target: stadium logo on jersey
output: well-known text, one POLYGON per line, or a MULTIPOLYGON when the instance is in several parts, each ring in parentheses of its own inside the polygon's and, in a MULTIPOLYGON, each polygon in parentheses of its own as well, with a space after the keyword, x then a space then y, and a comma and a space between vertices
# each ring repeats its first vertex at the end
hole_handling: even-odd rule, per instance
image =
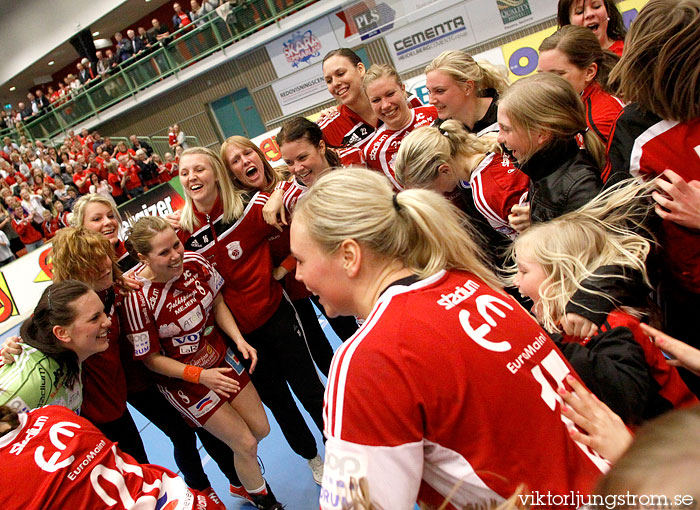
POLYGON ((39 433, 43 428, 44 424, 48 421, 49 417, 47 416, 39 416, 36 420, 32 427, 27 430, 24 439, 20 442, 13 444, 10 450, 10 454, 19 455, 30 441, 39 434, 39 433))
POLYGON ((176 347, 187 344, 195 344, 199 342, 200 336, 198 332, 193 334, 185 335, 186 336, 176 337, 172 338, 172 342, 174 347, 176 347))
POLYGON ((229 257, 233 260, 238 260, 242 256, 243 252, 242 248, 239 241, 233 241, 227 245, 227 249, 229 257))
POLYGON ((462 286, 456 286, 454 293, 442 294, 440 299, 436 302, 447 310, 450 310, 473 295, 479 287, 477 283, 471 280, 467 280, 462 286))
POLYGON ((201 417, 215 407, 220 400, 219 396, 212 390, 203 398, 193 405, 188 408, 192 415, 197 418, 201 417))
POLYGON ((311 29, 304 32, 296 31, 287 42, 283 43, 284 51, 284 55, 287 61, 294 67, 298 67, 300 63, 308 63, 312 58, 320 56, 320 52, 322 48, 322 43, 313 33, 311 29))
POLYGON ((127 334, 127 337, 134 346, 134 351, 137 356, 143 355, 147 353, 150 349, 150 342, 149 335, 146 331, 141 333, 127 334))
POLYGON ((181 331, 179 327, 174 323, 172 322, 166 325, 161 325, 159 328, 159 336, 164 338, 171 337, 177 335, 181 331))

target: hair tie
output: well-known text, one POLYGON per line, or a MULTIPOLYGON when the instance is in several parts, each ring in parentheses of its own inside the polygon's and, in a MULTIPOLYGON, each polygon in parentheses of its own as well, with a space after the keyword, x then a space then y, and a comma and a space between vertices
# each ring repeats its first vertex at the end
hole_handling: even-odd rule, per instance
POLYGON ((395 192, 392 197, 393 206, 397 212, 400 212, 401 208, 401 207, 398 201, 397 195, 395 192))
POLYGON ((444 136, 449 138, 449 133, 441 127, 438 127, 438 131, 444 136))

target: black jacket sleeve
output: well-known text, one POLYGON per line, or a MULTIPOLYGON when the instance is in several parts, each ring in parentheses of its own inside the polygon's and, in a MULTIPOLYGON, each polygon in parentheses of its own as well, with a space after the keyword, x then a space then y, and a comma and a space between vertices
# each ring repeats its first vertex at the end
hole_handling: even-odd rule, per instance
POLYGON ((565 308, 565 312, 577 314, 589 320, 600 327, 606 319, 609 313, 621 305, 636 307, 645 307, 649 290, 640 272, 627 267, 609 265, 600 267, 594 271, 594 275, 582 281, 580 285, 589 291, 577 290, 565 308), (611 299, 595 293, 600 292, 611 299))
POLYGON ((613 412, 619 415, 626 424, 635 424, 641 421, 648 401, 652 383, 650 373, 641 347, 634 339, 633 334, 628 328, 617 327, 595 336, 586 345, 562 341, 561 335, 551 335, 554 341, 577 373, 592 393, 609 406, 613 412))

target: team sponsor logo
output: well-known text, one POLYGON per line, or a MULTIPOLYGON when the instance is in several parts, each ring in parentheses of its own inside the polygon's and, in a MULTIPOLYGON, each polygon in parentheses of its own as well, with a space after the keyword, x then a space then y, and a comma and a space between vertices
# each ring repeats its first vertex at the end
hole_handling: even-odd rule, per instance
POLYGON ((190 242, 190 246, 194 248, 200 248, 203 246, 195 239, 194 239, 190 242))
POLYGON ((220 397, 212 390, 203 398, 188 408, 190 412, 194 417, 198 418, 202 416, 208 412, 216 406, 220 400, 220 397))
POLYGON ((159 336, 163 338, 171 337, 177 335, 181 331, 179 327, 174 323, 172 322, 166 325, 161 325, 159 328, 159 336))
POLYGON ((206 310, 209 306, 213 301, 213 297, 211 293, 207 292, 204 296, 201 301, 202 306, 203 306, 206 310))
POLYGON ((238 260, 242 256, 243 252, 240 241, 233 241, 227 245, 228 255, 233 260, 238 260))
POLYGON ((75 431, 69 429, 81 429, 80 425, 72 422, 64 422, 53 424, 49 432, 49 437, 52 444, 58 451, 53 452, 46 461, 45 453, 45 446, 38 446, 34 454, 34 460, 38 467, 47 472, 54 472, 64 468, 72 464, 75 459, 73 455, 61 460, 61 454, 67 447, 65 443, 71 438, 75 437, 75 431), (61 437, 65 436, 68 440, 61 437))
POLYGON ((438 41, 446 39, 456 34, 466 31, 466 24, 463 16, 459 15, 453 18, 447 19, 433 26, 421 31, 416 32, 394 42, 393 46, 397 56, 400 57, 405 54, 410 52, 417 51, 438 41))
POLYGON ((197 344, 200 338, 200 334, 198 333, 191 334, 179 337, 173 337, 172 340, 173 346, 176 347, 181 346, 187 344, 197 344))
POLYGON ((347 450, 335 446, 326 450, 324 465, 323 485, 321 490, 319 502, 322 510, 337 510, 347 507, 347 488, 351 478, 360 479, 368 474, 368 457, 366 453, 357 451, 347 450))
POLYGON ((226 362, 235 370, 238 375, 242 374, 245 368, 237 357, 231 349, 227 349, 225 357, 226 362))
POLYGON ((298 31, 293 33, 290 39, 283 43, 284 53, 285 58, 294 68, 298 67, 302 63, 308 63, 312 58, 319 57, 322 47, 322 43, 313 33, 310 29, 304 32, 298 31))
POLYGON ((506 25, 528 16, 532 14, 528 0, 497 0, 498 8, 504 25, 506 25))
POLYGON ((471 280, 467 280, 462 286, 455 286, 455 291, 448 294, 441 294, 441 298, 436 301, 439 305, 444 306, 446 310, 450 310, 473 295, 479 287, 477 283, 471 280))
POLYGON ((373 0, 357 2, 335 15, 345 23, 345 30, 344 37, 346 38, 359 33, 361 40, 367 40, 393 28, 396 13, 390 6, 383 2, 375 5, 373 0))
POLYGON ((14 443, 10 449, 10 453, 15 455, 19 455, 30 441, 39 434, 42 429, 49 418, 48 416, 39 416, 34 423, 31 428, 26 431, 25 436, 21 442, 14 443))
POLYGON ((208 336, 213 331, 214 327, 215 326, 209 326, 204 330, 203 335, 204 336, 208 336))
POLYGON ((149 334, 145 332, 141 333, 127 334, 127 337, 134 346, 134 351, 137 356, 143 355, 147 353, 150 349, 150 343, 149 334))
POLYGON ((180 354, 191 354, 197 352, 198 348, 198 345, 184 345, 179 347, 179 350, 180 354))
POLYGON ((178 320, 178 322, 182 329, 186 331, 191 330, 197 326, 201 322, 203 318, 203 313, 201 308, 198 304, 196 307, 178 320))

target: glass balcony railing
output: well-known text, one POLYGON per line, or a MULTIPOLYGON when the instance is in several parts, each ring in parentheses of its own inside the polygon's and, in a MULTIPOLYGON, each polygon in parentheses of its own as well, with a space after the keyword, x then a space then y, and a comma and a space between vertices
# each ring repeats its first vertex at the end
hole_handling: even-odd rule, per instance
POLYGON ((42 115, 31 119, 14 129, 0 131, 0 137, 7 136, 17 139, 23 134, 32 139, 51 139, 76 126, 98 113, 172 75, 191 64, 242 39, 287 15, 318 0, 238 0, 230 2, 231 10, 225 20, 214 11, 171 34, 167 41, 161 41, 146 51, 124 62, 117 68, 113 69, 107 78, 90 82, 68 99, 52 104, 42 115))

